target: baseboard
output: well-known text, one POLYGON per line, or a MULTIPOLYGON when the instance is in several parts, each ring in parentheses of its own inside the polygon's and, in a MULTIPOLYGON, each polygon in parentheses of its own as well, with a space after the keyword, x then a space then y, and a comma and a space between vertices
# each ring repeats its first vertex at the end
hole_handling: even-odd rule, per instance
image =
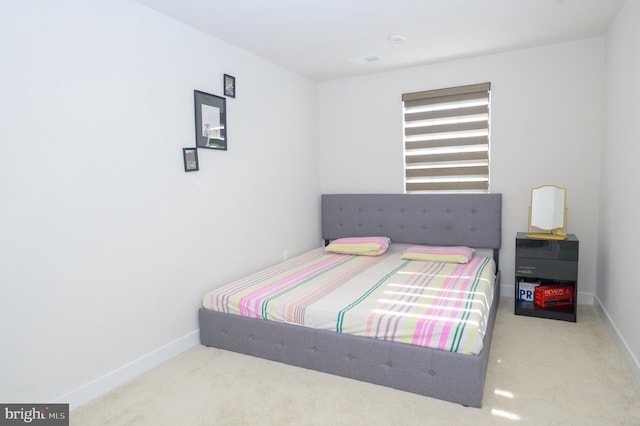
POLYGON ((199 334, 199 330, 196 330, 130 362, 88 383, 70 391, 58 397, 51 401, 53 403, 68 403, 71 410, 83 405, 115 388, 128 382, 143 373, 172 358, 190 348, 200 343, 199 334))
MULTIPOLYGON (((591 293, 578 292, 577 296, 577 300, 578 304, 593 305, 594 303, 594 295, 591 293)), ((515 285, 501 285, 501 293, 502 297, 514 297, 515 293, 515 285)))
POLYGON ((619 332, 607 311, 601 303, 599 299, 595 295, 595 301, 594 306, 604 324, 609 328, 616 344, 631 372, 637 384, 640 385, 640 363, 638 359, 631 350, 625 340, 619 332))

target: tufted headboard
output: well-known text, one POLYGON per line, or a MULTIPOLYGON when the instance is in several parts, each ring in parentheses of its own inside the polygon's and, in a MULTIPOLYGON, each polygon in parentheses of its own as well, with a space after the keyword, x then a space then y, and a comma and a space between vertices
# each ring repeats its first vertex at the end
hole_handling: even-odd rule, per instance
POLYGON ((321 199, 322 229, 322 239, 331 240, 342 237, 373 236, 388 236, 392 242, 400 243, 442 245, 461 245, 478 248, 493 248, 495 253, 501 247, 501 214, 502 194, 323 194, 321 199))

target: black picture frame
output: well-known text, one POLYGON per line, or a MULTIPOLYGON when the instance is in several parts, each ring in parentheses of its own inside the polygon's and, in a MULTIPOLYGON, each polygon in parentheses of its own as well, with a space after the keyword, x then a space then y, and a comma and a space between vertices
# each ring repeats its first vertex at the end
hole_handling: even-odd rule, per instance
POLYGON ((195 122, 196 147, 223 150, 227 150, 228 143, 227 138, 226 115, 226 98, 210 94, 202 91, 194 90, 195 122))
POLYGON ((236 81, 235 77, 227 74, 224 74, 223 81, 224 92, 224 96, 235 98, 236 96, 236 81))
POLYGON ((199 169, 198 153, 196 147, 191 147, 189 148, 183 148, 183 153, 184 171, 187 172, 198 171, 199 169))

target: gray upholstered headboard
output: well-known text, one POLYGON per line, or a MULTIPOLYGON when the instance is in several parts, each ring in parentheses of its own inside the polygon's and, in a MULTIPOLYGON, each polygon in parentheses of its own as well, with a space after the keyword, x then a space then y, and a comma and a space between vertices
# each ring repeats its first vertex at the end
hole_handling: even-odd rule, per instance
POLYGON ((401 243, 443 245, 461 245, 478 248, 492 248, 496 251, 501 247, 501 214, 502 194, 323 194, 321 199, 322 209, 322 236, 325 241, 343 237, 372 236, 388 236, 392 242, 401 243))

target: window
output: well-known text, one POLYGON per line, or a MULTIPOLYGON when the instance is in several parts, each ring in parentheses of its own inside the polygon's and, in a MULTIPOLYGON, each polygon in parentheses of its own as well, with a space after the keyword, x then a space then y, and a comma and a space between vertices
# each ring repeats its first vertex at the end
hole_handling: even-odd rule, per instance
POLYGON ((404 122, 405 182, 405 192, 431 192, 436 191, 459 192, 489 192, 489 137, 490 83, 482 83, 473 85, 403 94, 404 122))

